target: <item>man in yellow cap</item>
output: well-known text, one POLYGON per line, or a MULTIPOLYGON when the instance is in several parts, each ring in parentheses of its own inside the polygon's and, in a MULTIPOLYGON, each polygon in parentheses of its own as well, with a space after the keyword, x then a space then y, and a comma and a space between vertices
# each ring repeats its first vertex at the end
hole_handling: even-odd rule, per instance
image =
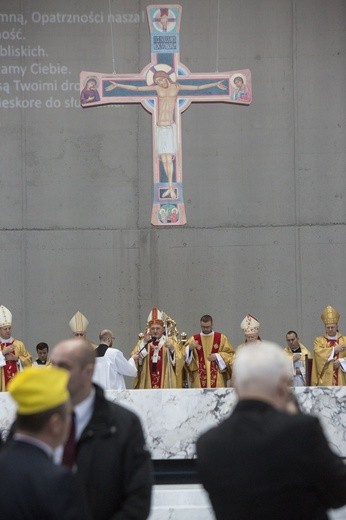
POLYGON ((14 436, 2 449, 0 455, 0 472, 2 476, 0 488, 0 519, 20 520, 55 519, 84 520, 90 518, 85 501, 73 474, 67 468, 58 466, 53 463, 53 455, 55 448, 65 442, 70 425, 71 415, 71 405, 67 387, 69 375, 66 370, 51 367, 43 370, 39 367, 29 367, 12 378, 8 386, 8 391, 17 404, 17 414, 14 436))
POLYGON ((137 376, 134 381, 134 388, 139 389, 144 389, 181 388, 182 384, 183 357, 178 343, 174 338, 170 337, 165 329, 165 314, 154 306, 149 315, 147 322, 147 330, 142 339, 139 340, 131 353, 131 357, 135 362, 137 370, 137 376))
POLYGON ((31 356, 25 347, 24 343, 12 337, 12 313, 4 306, 0 304, 0 391, 6 391, 9 381, 13 378, 15 374, 23 368, 32 364, 32 358, 31 356))
POLYGON ((313 354, 313 364, 311 382, 312 385, 321 386, 331 386, 346 385, 346 336, 341 335, 338 330, 338 324, 340 315, 336 309, 329 305, 322 311, 321 318, 325 326, 325 335, 316 337, 314 341, 313 354))

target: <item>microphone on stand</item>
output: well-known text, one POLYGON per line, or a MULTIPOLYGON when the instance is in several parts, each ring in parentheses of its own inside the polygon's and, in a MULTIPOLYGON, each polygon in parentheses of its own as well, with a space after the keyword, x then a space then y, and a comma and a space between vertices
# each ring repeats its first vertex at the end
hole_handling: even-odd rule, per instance
POLYGON ((156 337, 152 336, 144 345, 144 346, 137 352, 140 353, 151 343, 156 341, 157 339, 156 337))

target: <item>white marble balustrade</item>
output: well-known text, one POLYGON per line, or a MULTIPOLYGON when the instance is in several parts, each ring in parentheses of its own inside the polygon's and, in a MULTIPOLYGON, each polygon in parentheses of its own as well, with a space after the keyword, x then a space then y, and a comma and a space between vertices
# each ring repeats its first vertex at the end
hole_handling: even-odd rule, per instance
MULTIPOLYGON (((145 433, 147 444, 154 459, 182 459, 193 458, 195 454, 195 440, 204 431, 220 422, 228 416, 235 405, 236 400, 235 391, 231 388, 214 389, 131 390, 117 391, 107 391, 107 398, 123 405, 134 411, 140 416, 145 433)), ((346 458, 346 387, 303 387, 294 389, 303 411, 319 417, 333 451, 346 458)), ((6 393, 0 393, 0 429, 5 436, 15 416, 15 407, 10 396, 6 393)))

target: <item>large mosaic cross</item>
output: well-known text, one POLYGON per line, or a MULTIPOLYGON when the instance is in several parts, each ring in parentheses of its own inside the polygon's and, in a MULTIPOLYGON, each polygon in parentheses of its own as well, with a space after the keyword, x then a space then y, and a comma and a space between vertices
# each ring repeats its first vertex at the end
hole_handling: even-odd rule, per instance
POLYGON ((193 102, 226 102, 247 105, 252 101, 251 74, 249 70, 207 73, 191 73, 187 67, 180 63, 180 27, 182 7, 178 5, 148 5, 147 10, 151 39, 151 62, 138 74, 107 74, 82 71, 80 77, 80 100, 82 107, 86 107, 110 104, 139 103, 152 114, 153 152, 153 168, 154 190, 151 223, 158 226, 186 225, 186 217, 183 194, 181 119, 181 114, 193 102))

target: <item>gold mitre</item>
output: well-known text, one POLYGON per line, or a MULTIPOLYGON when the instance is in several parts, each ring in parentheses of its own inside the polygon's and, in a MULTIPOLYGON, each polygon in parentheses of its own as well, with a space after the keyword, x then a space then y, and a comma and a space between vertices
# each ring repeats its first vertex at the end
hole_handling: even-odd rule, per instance
POLYGON ((244 333, 245 334, 250 334, 257 333, 259 330, 260 324, 257 319, 252 316, 252 315, 248 314, 242 321, 240 326, 244 333))
POLYGON ((321 318, 325 325, 330 324, 337 324, 339 320, 340 316, 340 315, 336 309, 329 305, 330 306, 325 307, 321 315, 321 318))
POLYGON ((69 325, 73 333, 85 333, 89 323, 86 317, 79 311, 77 311, 75 315, 72 318, 69 323, 69 325))
POLYGON ((5 306, 1 305, 0 308, 0 327, 4 327, 11 326, 12 324, 12 315, 11 313, 5 306))

